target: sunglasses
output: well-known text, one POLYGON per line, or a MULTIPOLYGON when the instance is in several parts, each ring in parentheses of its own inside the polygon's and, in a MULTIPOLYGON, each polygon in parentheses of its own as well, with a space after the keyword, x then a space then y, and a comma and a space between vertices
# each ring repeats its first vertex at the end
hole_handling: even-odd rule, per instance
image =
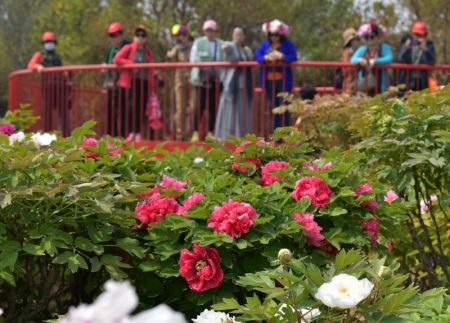
POLYGON ((141 38, 146 38, 147 37, 146 33, 140 32, 139 32, 135 34, 136 37, 141 38))
POLYGON ((365 36, 364 39, 367 40, 374 40, 376 37, 372 35, 368 36, 365 36))
POLYGON ((113 33, 109 34, 109 37, 112 38, 116 38, 122 35, 122 33, 120 32, 115 32, 117 33, 113 33))

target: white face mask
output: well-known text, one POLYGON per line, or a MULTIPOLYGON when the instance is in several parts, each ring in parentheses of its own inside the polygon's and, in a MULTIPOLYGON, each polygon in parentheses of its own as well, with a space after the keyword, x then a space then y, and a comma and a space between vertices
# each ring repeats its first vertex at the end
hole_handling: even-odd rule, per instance
POLYGON ((55 49, 56 45, 54 42, 48 42, 44 43, 44 49, 48 51, 51 51, 55 49))

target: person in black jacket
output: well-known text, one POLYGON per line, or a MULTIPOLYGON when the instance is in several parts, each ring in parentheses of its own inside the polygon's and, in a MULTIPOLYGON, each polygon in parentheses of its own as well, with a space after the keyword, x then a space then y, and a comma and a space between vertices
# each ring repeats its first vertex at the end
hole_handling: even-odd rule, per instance
MULTIPOLYGON (((426 23, 422 21, 416 21, 412 27, 412 37, 407 37, 401 47, 398 58, 398 63, 410 64, 414 65, 421 64, 426 64, 431 65, 435 64, 436 59, 435 48, 433 42, 429 40, 427 40, 428 30, 426 23)), ((406 90, 422 90, 428 87, 428 80, 429 74, 427 70, 419 70, 409 69, 411 70, 401 71, 400 78, 400 84, 406 84, 406 90)))
MULTIPOLYGON (((126 91, 117 86, 118 72, 113 70, 108 70, 107 75, 105 79, 104 86, 107 92, 107 133, 112 136, 125 136, 125 123, 127 107, 126 106, 127 99, 126 91), (120 128, 119 124, 118 120, 120 120, 120 128)), ((105 62, 107 64, 114 64, 113 59, 122 47, 130 43, 130 42, 125 39, 123 34, 124 32, 122 25, 117 22, 112 22, 108 28, 108 35, 112 45, 107 55, 105 62)))

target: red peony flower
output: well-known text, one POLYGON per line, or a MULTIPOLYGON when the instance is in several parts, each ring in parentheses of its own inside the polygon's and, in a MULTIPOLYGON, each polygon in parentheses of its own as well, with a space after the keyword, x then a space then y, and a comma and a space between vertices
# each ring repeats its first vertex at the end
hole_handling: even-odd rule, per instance
POLYGON ((208 221, 208 228, 215 228, 215 233, 224 232, 233 238, 239 238, 243 234, 247 234, 254 225, 253 221, 257 216, 255 209, 250 204, 238 202, 230 199, 227 203, 223 203, 221 207, 216 207, 213 212, 212 212, 208 221))
POLYGON ((159 187, 155 186, 153 189, 148 192, 142 192, 138 194, 139 198, 149 198, 153 196, 154 194, 161 193, 162 191, 159 187))
MULTIPOLYGON (((365 193, 369 194, 373 192, 373 190, 370 184, 366 183, 354 189, 355 194, 359 197, 365 193)), ((365 201, 361 203, 361 206, 366 208, 367 209, 372 213, 376 211, 378 204, 375 200, 371 200, 369 201, 365 201)))
POLYGON ((185 278, 188 283, 190 289, 197 292, 200 292, 220 286, 222 282, 224 274, 220 266, 221 259, 217 250, 209 247, 203 247, 197 244, 194 244, 194 253, 187 249, 182 249, 179 262, 180 267, 179 272, 182 277, 185 278))
MULTIPOLYGON (((263 167, 262 168, 262 174, 261 185, 265 186, 269 186, 276 182, 283 180, 278 176, 274 175, 271 173, 275 173, 279 170, 285 168, 289 166, 289 162, 276 161, 272 161, 268 163, 263 167)), ((283 179, 284 179, 288 177, 286 175, 283 179)))
POLYGON ((120 152, 115 145, 109 144, 107 145, 107 149, 112 150, 107 153, 110 156, 116 156, 120 155, 120 152))
POLYGON ((167 214, 176 213, 180 207, 180 206, 175 199, 168 197, 161 198, 159 194, 155 193, 150 199, 143 202, 138 203, 135 210, 137 214, 136 218, 141 222, 143 227, 147 228, 149 223, 159 223, 167 214))
POLYGON ((0 133, 1 133, 5 134, 9 136, 15 132, 16 128, 17 127, 13 124, 8 123, 6 124, 0 124, 0 133))
POLYGON ((362 222, 362 227, 365 232, 371 237, 371 247, 373 248, 377 243, 380 226, 379 222, 377 218, 371 218, 373 219, 366 220, 362 222))
POLYGON ((169 177, 170 176, 163 175, 163 179, 161 183, 159 185, 164 188, 167 188, 172 190, 176 190, 176 191, 184 189, 187 185, 187 183, 185 182, 178 181, 177 179, 169 177))
POLYGON ((185 215, 189 209, 199 204, 201 201, 206 199, 206 197, 201 193, 195 192, 197 193, 195 193, 187 198, 184 203, 182 207, 180 207, 177 213, 177 214, 181 215, 185 215))
POLYGON ((306 197, 310 199, 312 204, 321 208, 325 208, 330 200, 333 193, 331 189, 325 181, 317 177, 304 177, 297 181, 295 187, 294 192, 291 194, 293 198, 299 201, 302 197, 306 197))
POLYGON ((314 220, 314 215, 309 213, 301 214, 296 213, 293 217, 304 228, 308 243, 312 245, 317 247, 321 247, 321 242, 326 238, 320 233, 322 229, 314 220))
POLYGON ((96 148, 97 148, 97 140, 94 138, 87 138, 83 143, 81 147, 86 153, 85 157, 88 158, 97 159, 99 156, 99 154, 89 149, 89 147, 96 148))
POLYGON ((243 151, 248 145, 252 144, 252 142, 248 140, 245 141, 234 150, 235 153, 239 153, 243 151))

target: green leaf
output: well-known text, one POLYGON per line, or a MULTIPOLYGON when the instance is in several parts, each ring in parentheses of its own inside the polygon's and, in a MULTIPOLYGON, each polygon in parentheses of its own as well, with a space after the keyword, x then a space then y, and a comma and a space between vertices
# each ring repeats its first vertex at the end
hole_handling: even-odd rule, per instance
POLYGON ((348 212, 346 209, 338 207, 334 208, 333 208, 330 215, 333 216, 337 216, 345 214, 349 213, 348 212))
POLYGON ((238 309, 240 308, 240 304, 233 298, 224 298, 222 302, 223 303, 219 303, 212 305, 212 309, 216 310, 217 311, 225 311, 238 309))
POLYGON ((156 270, 160 269, 160 264, 154 261, 148 261, 140 264, 139 267, 142 271, 147 272, 155 271, 156 270))
POLYGON ((69 251, 65 251, 65 252, 55 258, 54 257, 53 263, 56 264, 64 264, 68 263, 70 258, 74 256, 74 254, 73 253, 69 251))
POLYGON ((309 198, 305 197, 303 197, 299 202, 299 203, 298 207, 300 208, 300 213, 306 213, 306 212, 308 208, 311 204, 311 200, 309 198))
POLYGON ((2 209, 7 207, 7 206, 11 204, 12 200, 11 195, 9 194, 0 194, 0 206, 2 209))
POLYGON ((0 255, 0 270, 2 269, 9 268, 11 271, 14 270, 14 267, 18 257, 18 251, 16 250, 4 250, 0 255))
POLYGON ((73 273, 77 272, 79 268, 86 269, 88 269, 88 266, 86 262, 82 256, 78 254, 76 254, 69 257, 68 262, 68 266, 71 272, 73 273))
POLYGON ((139 258, 143 258, 144 257, 145 249, 140 246, 139 245, 139 241, 135 239, 129 238, 124 238, 117 241, 117 245, 121 248, 129 253, 134 255, 139 258))
POLYGON ((45 255, 45 253, 43 249, 40 245, 35 245, 30 243, 26 243, 23 245, 23 249, 26 253, 37 256, 41 256, 45 255))
POLYGON ((347 252, 343 249, 342 249, 336 257, 335 262, 335 270, 340 271, 346 267, 354 264, 363 258, 360 252, 356 250, 352 249, 347 252))

